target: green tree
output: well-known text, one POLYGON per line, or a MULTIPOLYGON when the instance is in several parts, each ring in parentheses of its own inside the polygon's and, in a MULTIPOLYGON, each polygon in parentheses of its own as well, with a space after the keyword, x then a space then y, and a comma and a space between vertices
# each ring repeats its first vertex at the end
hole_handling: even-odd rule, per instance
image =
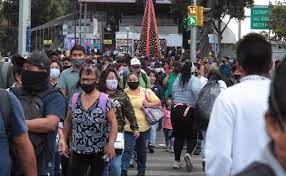
POLYGON ((269 24, 271 30, 274 35, 275 36, 271 36, 271 40, 280 41, 286 41, 286 3, 278 2, 278 4, 272 6, 272 13, 269 24))

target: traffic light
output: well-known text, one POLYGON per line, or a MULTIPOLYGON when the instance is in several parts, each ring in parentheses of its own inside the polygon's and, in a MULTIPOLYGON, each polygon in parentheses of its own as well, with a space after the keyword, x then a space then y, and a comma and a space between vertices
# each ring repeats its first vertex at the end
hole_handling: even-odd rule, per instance
POLYGON ((201 6, 188 6, 188 13, 187 24, 190 26, 197 26, 201 27, 204 26, 204 14, 205 8, 201 6))

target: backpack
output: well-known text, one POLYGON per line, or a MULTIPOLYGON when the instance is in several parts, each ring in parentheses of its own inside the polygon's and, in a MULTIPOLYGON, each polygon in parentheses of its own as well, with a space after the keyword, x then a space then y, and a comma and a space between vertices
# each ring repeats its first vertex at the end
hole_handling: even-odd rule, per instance
MULTIPOLYGON (((106 107, 107 103, 108 95, 104 93, 100 93, 99 100, 99 105, 100 107, 103 111, 104 116, 106 117, 106 111, 107 111, 106 107)), ((73 95, 71 99, 71 110, 74 111, 75 111, 76 105, 80 97, 80 93, 77 93, 73 94, 73 95)))
MULTIPOLYGON (((125 87, 127 82, 128 76, 128 74, 124 74, 123 77, 123 90, 125 87)), ((147 88, 147 78, 146 74, 141 72, 142 78, 145 84, 145 88, 147 88)))
POLYGON ((10 83, 9 81, 11 80, 9 80, 12 75, 12 68, 10 64, 9 63, 1 62, 0 63, 0 88, 4 88, 5 89, 10 87, 10 83))
MULTIPOLYGON (((44 105, 43 98, 50 94, 54 92, 58 92, 62 93, 57 89, 49 89, 43 92, 42 92, 35 94, 30 94, 26 92, 23 88, 11 88, 10 91, 12 92, 16 95, 20 102, 25 115, 25 120, 30 120, 38 118, 45 118, 44 115, 44 105)), ((29 136, 34 148, 36 157, 37 159, 44 151, 44 153, 48 159, 52 159, 48 151, 48 145, 47 134, 42 134, 29 132, 29 136)))
POLYGON ((263 163, 257 162, 255 162, 248 167, 242 172, 236 175, 237 176, 276 176, 276 175, 272 169, 272 168, 267 165, 263 163))
POLYGON ((200 124, 201 130, 206 130, 208 125, 212 110, 214 103, 217 97, 221 91, 218 81, 210 80, 203 88, 200 93, 199 93, 197 102, 196 103, 196 110, 195 108, 196 117, 197 117, 200 124))

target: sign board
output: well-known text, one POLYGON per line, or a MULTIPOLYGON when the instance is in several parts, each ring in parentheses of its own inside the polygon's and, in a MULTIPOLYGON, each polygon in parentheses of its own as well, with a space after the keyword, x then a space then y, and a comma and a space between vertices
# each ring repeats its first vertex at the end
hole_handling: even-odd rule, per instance
POLYGON ((188 11, 188 15, 191 16, 197 16, 198 12, 197 6, 189 6, 187 7, 188 11))
POLYGON ((251 9, 251 29, 269 29, 269 27, 268 23, 270 20, 271 13, 272 9, 270 7, 266 6, 253 6, 251 9))
POLYGON ((52 40, 43 40, 43 45, 52 45, 52 40))
POLYGON ((67 35, 68 33, 68 25, 64 24, 63 27, 63 35, 67 35))
POLYGON ((28 26, 26 32, 26 52, 30 52, 31 42, 31 28, 32 27, 28 26))
POLYGON ((106 38, 104 41, 103 39, 103 44, 106 45, 112 45, 112 40, 108 39, 108 41, 106 38))

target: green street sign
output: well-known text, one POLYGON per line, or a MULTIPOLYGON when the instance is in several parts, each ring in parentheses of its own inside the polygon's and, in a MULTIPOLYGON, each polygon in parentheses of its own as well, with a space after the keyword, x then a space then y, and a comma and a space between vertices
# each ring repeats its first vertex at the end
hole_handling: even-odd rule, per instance
POLYGON ((272 10, 270 7, 266 6, 253 6, 251 9, 251 29, 269 29, 269 27, 268 23, 270 20, 270 18, 272 10))
POLYGON ((198 22, 198 20, 197 16, 188 16, 187 21, 188 26, 196 26, 198 22))

